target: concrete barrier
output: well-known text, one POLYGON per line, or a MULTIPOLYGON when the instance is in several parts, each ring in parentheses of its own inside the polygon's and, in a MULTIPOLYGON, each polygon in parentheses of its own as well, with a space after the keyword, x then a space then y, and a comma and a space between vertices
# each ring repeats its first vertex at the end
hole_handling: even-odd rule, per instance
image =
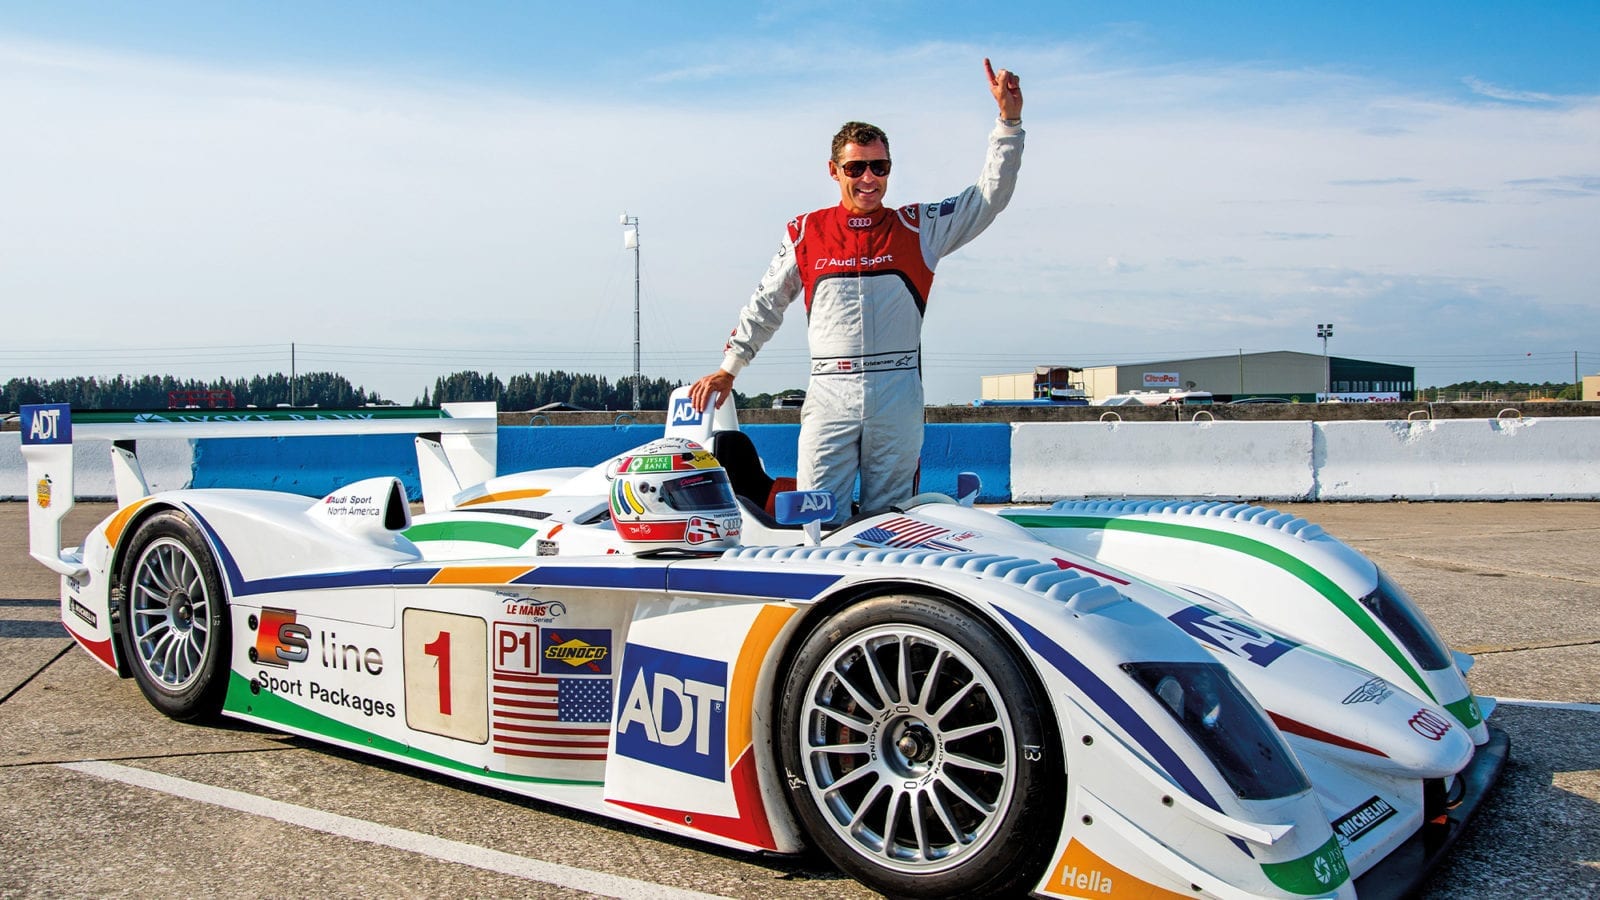
POLYGON ((1306 421, 1282 422, 1225 422, 1204 420, 1179 423, 1109 421, 1092 423, 1018 423, 1011 427, 1011 474, 1012 500, 1041 501, 1075 498, 1132 498, 1157 497, 1224 499, 1304 500, 1311 498, 1316 483, 1312 469, 1313 423, 1306 421))
MULTIPOLYGON (((156 439, 139 442, 138 446, 142 469, 152 490, 180 489, 190 485, 195 465, 195 441, 176 439, 156 439)), ((110 441, 93 439, 74 442, 73 449, 75 495, 83 499, 115 499, 115 492, 110 457, 110 441)), ((26 483, 26 466, 20 451, 20 434, 16 432, 0 433, 0 500, 30 499, 33 490, 26 483)))
POLYGON ((1500 419, 1367 422, 1326 422, 1317 424, 1317 500, 1464 500, 1595 499, 1600 496, 1600 418, 1507 418, 1500 419))
MULTIPOLYGON (((929 424, 925 431, 920 489, 951 493, 958 471, 977 471, 983 480, 982 502, 1033 501, 1091 497, 1160 497, 1266 500, 1439 500, 1600 499, 1600 417, 1574 418, 1237 422, 1073 422, 929 424)), ((361 478, 396 474, 416 500, 421 494, 410 435, 361 436, 138 441, 140 457, 152 489, 233 487, 268 489, 318 496, 361 478)), ((662 435, 660 424, 499 427, 499 472, 592 464, 662 435)), ((772 476, 793 476, 796 470, 797 424, 745 425, 772 476)), ((104 499, 114 495, 106 441, 89 439, 74 445, 78 497, 104 499)), ((0 500, 30 497, 16 432, 0 433, 0 500)))

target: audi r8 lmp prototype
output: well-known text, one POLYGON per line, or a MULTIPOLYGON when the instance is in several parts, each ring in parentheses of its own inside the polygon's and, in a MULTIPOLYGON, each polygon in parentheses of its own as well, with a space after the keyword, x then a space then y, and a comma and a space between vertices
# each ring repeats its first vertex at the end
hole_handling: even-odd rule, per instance
POLYGON ((793 854, 809 842, 866 885, 895 896, 1202 897, 1363 897, 1407 894, 1455 839, 1500 774, 1509 746, 1463 678, 1470 659, 1452 654, 1399 586, 1362 555, 1302 519, 1236 503, 1076 502, 990 513, 935 495, 828 530, 829 495, 778 491, 731 418, 714 424, 675 400, 666 438, 595 466, 494 477, 493 417, 460 408, 431 423, 305 423, 296 432, 415 430, 426 514, 414 518, 397 478, 361 480, 320 498, 245 490, 147 490, 131 440, 169 434, 286 433, 286 424, 79 426, 79 437, 110 437, 120 506, 75 548, 60 549, 60 519, 73 500, 72 413, 62 406, 24 408, 32 554, 62 575, 62 619, 76 640, 111 671, 134 678, 151 703, 178 720, 224 714, 563 805, 735 848, 793 854))

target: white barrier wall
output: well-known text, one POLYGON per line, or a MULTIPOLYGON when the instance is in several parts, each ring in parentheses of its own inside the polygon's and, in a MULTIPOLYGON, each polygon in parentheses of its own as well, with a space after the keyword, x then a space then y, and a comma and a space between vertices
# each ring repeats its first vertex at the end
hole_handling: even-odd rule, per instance
POLYGON ((1600 499, 1600 418, 1509 418, 1362 422, 1328 422, 1318 424, 1317 500, 1411 500, 1600 499))
POLYGON ((1276 422, 1226 422, 1203 420, 1194 422, 1017 423, 1012 426, 1012 498, 1017 501, 1044 501, 1068 498, 1113 497, 1243 498, 1281 500, 1310 499, 1315 485, 1311 463, 1314 442, 1313 423, 1306 421, 1276 422))
MULTIPOLYGON (((148 484, 153 491, 187 488, 192 478, 194 463, 194 441, 168 438, 138 441, 139 459, 148 484)), ((115 495, 109 441, 92 439, 73 443, 75 494, 79 499, 113 499, 115 495)), ((0 500, 32 499, 32 488, 27 484, 26 466, 20 451, 20 432, 0 433, 0 500)))

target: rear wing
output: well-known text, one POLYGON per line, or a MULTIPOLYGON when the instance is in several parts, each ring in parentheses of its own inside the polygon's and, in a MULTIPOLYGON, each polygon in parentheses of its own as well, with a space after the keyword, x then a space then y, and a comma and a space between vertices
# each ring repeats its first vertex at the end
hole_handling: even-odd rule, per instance
POLYGON ((494 402, 443 404, 441 410, 393 408, 346 411, 290 410, 209 411, 202 413, 73 413, 67 404, 24 405, 20 408, 21 451, 26 464, 31 556, 52 570, 70 577, 85 571, 78 550, 62 553, 60 537, 61 521, 75 502, 73 448, 74 441, 109 440, 112 472, 119 509, 151 494, 137 456, 137 442, 142 439, 175 438, 179 439, 399 434, 414 434, 425 508, 430 512, 448 508, 451 498, 464 488, 495 477, 497 461, 497 416, 494 402))

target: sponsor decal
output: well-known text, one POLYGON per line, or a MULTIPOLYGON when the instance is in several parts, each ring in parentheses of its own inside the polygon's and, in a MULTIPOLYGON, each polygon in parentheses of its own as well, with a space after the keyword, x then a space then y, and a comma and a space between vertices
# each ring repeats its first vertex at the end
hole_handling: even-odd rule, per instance
POLYGON ((1375 796, 1331 823, 1335 836, 1339 839, 1341 847, 1345 847, 1361 838, 1383 822, 1397 814, 1397 810, 1385 800, 1380 797, 1375 796))
POLYGON ((611 631, 607 629, 563 629, 546 629, 540 637, 541 657, 545 664, 544 671, 559 670, 580 670, 588 674, 601 675, 610 675, 612 671, 611 656, 611 631))
POLYGON ((91 627, 97 627, 97 617, 93 610, 92 610, 74 598, 69 598, 68 607, 71 612, 91 627))
POLYGON ((633 457, 629 460, 625 472, 642 472, 647 473, 672 471, 674 459, 670 456, 661 455, 633 457))
POLYGON ((683 425, 697 425, 702 423, 704 418, 704 412, 696 409, 692 401, 688 398, 676 398, 673 402, 670 424, 674 426, 683 425))
POLYGON ((494 753, 513 757, 603 762, 607 755, 612 707, 611 656, 612 634, 609 629, 554 629, 517 623, 495 622, 494 631, 495 654, 491 686, 491 731, 494 753))
POLYGON ((334 495, 326 498, 324 502, 327 507, 326 511, 330 516, 367 517, 377 517, 381 515, 382 511, 376 498, 369 496, 346 496, 334 495))
POLYGON ((1259 666, 1268 666, 1297 644, 1197 605, 1188 607, 1169 616, 1170 620, 1199 641, 1245 659, 1259 666))
POLYGON ((559 544, 555 541, 543 539, 539 539, 536 543, 536 556, 553 556, 559 554, 559 544))
POLYGON ((880 523, 855 534, 855 540, 892 548, 919 548, 949 550, 963 549, 941 540, 950 533, 948 529, 907 517, 897 517, 880 523))
POLYGON ((675 521, 673 522, 614 522, 618 532, 625 540, 644 542, 684 542, 687 528, 687 521, 675 521))
POLYGON ((1066 897, 1105 896, 1136 897, 1145 900, 1182 900, 1186 895, 1175 893, 1146 882, 1111 864, 1074 838, 1070 842, 1056 862, 1047 880, 1039 886, 1039 894, 1066 897))
POLYGON ((814 263, 814 270, 820 271, 831 268, 869 268, 894 262, 892 254, 885 254, 877 257, 819 258, 814 263))
POLYGON ((737 538, 742 531, 740 519, 717 520, 694 516, 687 521, 685 539, 688 544, 694 545, 726 538, 737 538))
POLYGON ((1449 721, 1427 709, 1421 709, 1408 720, 1411 728, 1420 735, 1432 741, 1439 742, 1452 727, 1449 721))
POLYGON ((47 509, 51 506, 52 492, 52 481, 47 474, 37 482, 35 492, 35 497, 37 505, 41 508, 47 509))
POLYGON ((314 632, 307 625, 297 622, 297 611, 265 607, 260 614, 255 646, 248 651, 249 660, 258 665, 287 669, 290 665, 310 661, 314 644, 317 651, 316 660, 320 668, 378 676, 383 672, 384 662, 380 651, 374 647, 362 647, 353 643, 341 643, 336 632, 329 631, 314 632))
POLYGON ((40 404, 38 405, 25 405, 21 407, 21 443, 26 444, 45 444, 70 443, 72 439, 70 404, 40 404))
POLYGON ((1297 859, 1279 863, 1262 863, 1262 869, 1272 882, 1280 888, 1295 894, 1320 894, 1345 882, 1349 877, 1348 865, 1337 837, 1332 836, 1314 852, 1297 859))
POLYGON ((1375 677, 1363 683, 1349 694, 1340 702, 1344 705, 1349 705, 1370 702, 1376 705, 1380 705, 1395 692, 1385 680, 1379 677, 1375 677))
POLYGON ((852 228, 867 228, 872 226, 873 220, 869 217, 849 217, 847 220, 847 225, 852 228))
POLYGON ((930 205, 930 217, 936 214, 943 216, 951 215, 955 210, 958 198, 956 197, 951 197, 942 201, 937 208, 937 214, 930 205))
POLYGON ((807 491, 802 494, 799 506, 799 512, 831 512, 833 507, 831 493, 820 491, 807 491))
POLYGON ((625 757, 718 782, 726 781, 726 731, 727 663, 630 643, 624 651, 624 663, 619 684, 626 697, 618 704, 615 732, 616 752, 625 757))
POLYGON ((560 601, 541 602, 518 597, 505 600, 503 614, 543 622, 551 622, 566 613, 565 604, 560 601))

